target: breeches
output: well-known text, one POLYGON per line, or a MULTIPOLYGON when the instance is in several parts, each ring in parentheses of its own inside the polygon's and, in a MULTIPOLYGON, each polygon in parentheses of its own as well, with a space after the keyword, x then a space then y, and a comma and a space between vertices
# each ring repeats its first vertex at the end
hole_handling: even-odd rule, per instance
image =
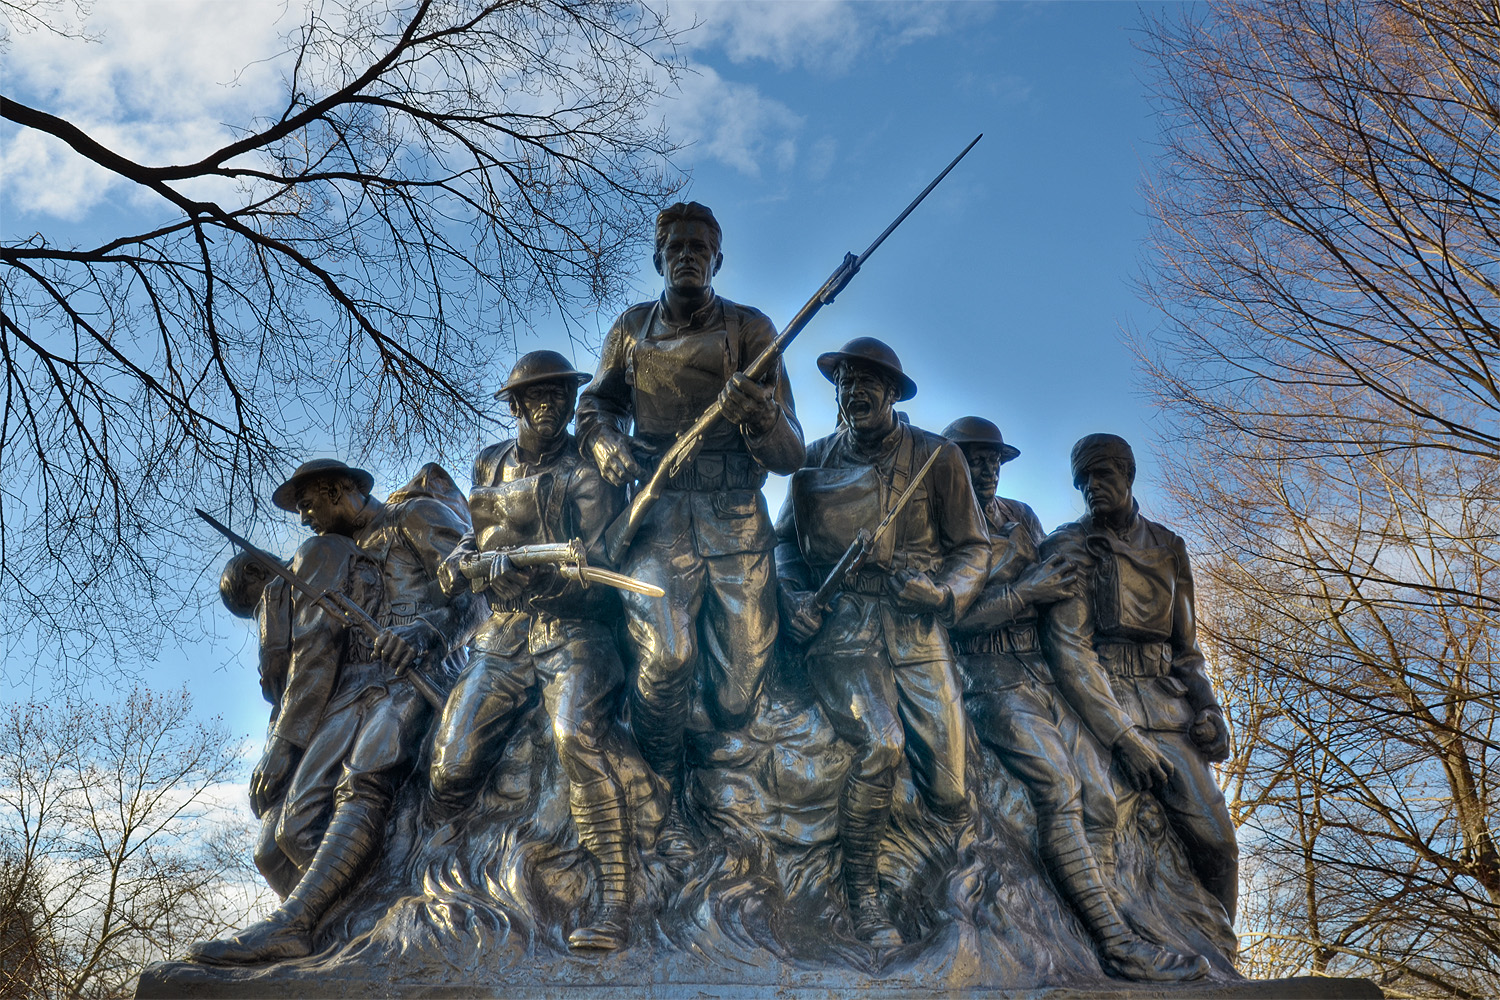
MULTIPOLYGON (((773 652, 778 626, 773 553, 765 551, 703 557, 697 553, 690 530, 669 545, 641 545, 632 550, 622 571, 663 588, 665 597, 653 598, 631 593, 623 594, 629 634, 638 652, 639 665, 633 696, 651 717, 650 725, 661 726, 677 740, 687 717, 695 665, 701 664, 701 688, 704 701, 716 723, 730 728, 743 723, 753 708, 773 652)), ((638 732, 644 747, 648 736, 638 732)))
POLYGON ((410 770, 431 717, 430 706, 408 681, 396 681, 387 686, 373 686, 347 700, 336 695, 292 775, 271 837, 262 837, 257 859, 274 844, 301 871, 310 863, 337 803, 358 799, 383 812, 389 805, 397 787, 410 770))
POLYGON ((952 661, 944 660, 896 666, 880 655, 851 654, 809 658, 808 675, 822 706, 839 736, 854 747, 856 756, 849 776, 875 784, 894 774, 904 753, 909 759, 915 783, 934 812, 946 818, 958 813, 965 804, 966 723, 961 688, 952 661))
POLYGON ((571 640, 550 651, 534 656, 523 648, 508 656, 494 651, 476 650, 449 698, 436 730, 430 775, 434 798, 452 808, 462 807, 483 782, 506 737, 530 699, 531 689, 541 680, 543 700, 552 723, 558 756, 570 781, 580 785, 615 778, 603 748, 604 735, 614 715, 624 671, 613 644, 596 641, 571 640))
POLYGON ((1078 817, 1090 831, 1114 831, 1117 812, 1107 761, 1074 714, 1067 709, 1053 687, 1032 680, 1000 690, 971 692, 965 700, 978 737, 994 750, 1004 765, 1023 783, 1038 817, 1038 826, 1046 828, 1057 818, 1078 817))
POLYGON ((1201 880, 1210 887, 1225 885, 1224 892, 1233 884, 1238 868, 1238 853, 1235 832, 1222 791, 1215 782, 1211 766, 1185 733, 1149 730, 1157 748, 1173 765, 1173 775, 1165 785, 1157 789, 1157 797, 1165 809, 1170 823, 1184 843, 1190 862, 1201 880))

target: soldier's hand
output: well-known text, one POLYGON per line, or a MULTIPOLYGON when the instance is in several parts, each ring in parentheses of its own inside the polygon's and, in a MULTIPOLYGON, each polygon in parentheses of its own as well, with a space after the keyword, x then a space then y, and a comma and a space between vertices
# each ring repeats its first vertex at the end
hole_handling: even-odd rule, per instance
POLYGON ((490 591, 496 596, 505 601, 517 600, 526 594, 532 582, 532 575, 530 571, 516 566, 503 552, 487 562, 488 570, 486 583, 490 591))
POLYGON ((1173 772, 1173 766, 1135 726, 1124 732, 1114 745, 1114 752, 1127 779, 1134 788, 1142 791, 1165 784, 1173 772))
POLYGON ((888 582, 897 604, 904 609, 921 613, 939 612, 948 600, 948 591, 936 584, 925 573, 918 571, 904 570, 890 577, 888 582))
POLYGON ((419 620, 407 624, 383 630, 377 637, 374 644, 374 652, 398 677, 405 673, 422 656, 433 646, 436 633, 432 626, 424 621, 419 620))
POLYGON ((1045 605, 1055 603, 1078 595, 1079 581, 1075 564, 1058 554, 1054 554, 1028 568, 1013 586, 1016 594, 1026 605, 1045 605))
POLYGON ((774 425, 779 413, 772 388, 754 381, 741 372, 736 372, 727 382, 720 396, 723 416, 731 422, 742 427, 751 434, 757 436, 767 433, 774 425))
POLYGON ((630 438, 609 427, 601 427, 593 443, 593 456, 602 476, 612 484, 618 486, 644 478, 643 471, 633 455, 630 438))
POLYGON ((1229 756, 1229 734, 1227 725, 1221 711, 1216 708, 1207 708, 1198 713, 1189 731, 1190 738, 1207 759, 1217 762, 1227 760, 1229 756))
POLYGON ((279 736, 270 735, 262 757, 253 770, 250 782, 250 805, 256 818, 263 816, 280 796, 301 754, 300 748, 279 736))
POLYGON ((813 603, 814 593, 806 591, 795 591, 782 589, 782 605, 783 615, 788 631, 794 640, 800 644, 807 644, 820 631, 824 620, 824 613, 813 603))

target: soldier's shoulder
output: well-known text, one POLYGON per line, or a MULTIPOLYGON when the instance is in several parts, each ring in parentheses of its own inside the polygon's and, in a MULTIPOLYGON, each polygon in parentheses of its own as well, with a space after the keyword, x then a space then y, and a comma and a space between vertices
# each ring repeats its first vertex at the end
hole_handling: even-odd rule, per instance
POLYGON ((1040 546, 1040 553, 1043 558, 1053 554, 1058 554, 1067 557, 1083 557, 1087 555, 1086 537, 1088 532, 1085 525, 1078 521, 1063 524, 1047 535, 1040 546))
POLYGON ((392 522, 404 527, 408 526, 452 523, 460 519, 454 505, 432 496, 419 495, 399 499, 388 503, 386 507, 387 513, 392 522))
POLYGON ((840 436, 835 432, 812 441, 806 445, 806 455, 804 461, 804 467, 819 465, 832 449, 840 436))
POLYGON ((495 474, 499 469, 505 455, 515 445, 515 439, 506 439, 489 445, 479 452, 473 463, 473 478, 475 487, 495 485, 495 474))
POLYGON ((1186 552, 1186 542, 1180 535, 1162 523, 1146 517, 1142 515, 1138 515, 1144 524, 1154 543, 1159 546, 1176 548, 1186 552))
POLYGON ((621 312, 617 317, 613 325, 614 329, 625 329, 636 333, 644 323, 652 308, 656 304, 655 300, 650 300, 633 304, 621 312))
POLYGON ((769 317, 757 308, 732 301, 721 296, 719 298, 727 314, 731 311, 735 313, 740 327, 746 334, 756 337, 774 338, 776 330, 773 323, 769 317))
POLYGON ((361 552, 352 538, 341 534, 328 533, 314 535, 304 540, 298 547, 292 558, 291 565, 294 571, 316 564, 342 560, 361 552))

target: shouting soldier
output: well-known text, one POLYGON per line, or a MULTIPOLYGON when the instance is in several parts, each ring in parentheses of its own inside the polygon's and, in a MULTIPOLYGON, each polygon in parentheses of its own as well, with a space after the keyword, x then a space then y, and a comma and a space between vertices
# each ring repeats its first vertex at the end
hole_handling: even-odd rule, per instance
POLYGON ((621 490, 604 482, 593 463, 582 457, 567 427, 573 415, 578 387, 589 380, 557 352, 542 350, 521 357, 496 397, 505 398, 518 425, 518 437, 485 448, 475 460, 471 502, 475 526, 443 564, 443 583, 450 592, 475 588, 489 591, 491 616, 473 641, 473 659, 451 693, 436 731, 430 775, 434 810, 444 820, 465 805, 483 779, 499 747, 537 684, 552 722, 557 753, 570 783, 570 804, 580 843, 599 867, 600 900, 592 921, 571 933, 568 944, 576 950, 613 950, 627 940, 630 903, 629 828, 624 789, 605 750, 604 737, 613 721, 624 673, 613 633, 620 607, 612 589, 566 580, 551 566, 529 568, 513 565, 505 552, 526 544, 582 541, 588 562, 602 562, 601 535, 622 506, 621 490))
POLYGON ((1146 942, 1126 924, 1116 905, 1112 887, 1116 804, 1106 762, 1056 688, 1038 636, 1037 609, 1076 593, 1076 568, 1058 554, 1041 561, 1037 546, 1043 537, 1039 523, 1028 505, 996 496, 1000 466, 1020 455, 991 421, 971 416, 953 422, 942 434, 962 449, 991 539, 992 553, 989 581, 980 597, 952 630, 965 683, 965 701, 977 733, 1025 787, 1036 814, 1038 848, 1059 888, 1072 902, 1099 943, 1108 968, 1127 978, 1160 981, 1200 978, 1209 968, 1201 956, 1188 957, 1146 942))
POLYGON ((904 753, 929 808, 941 819, 954 823, 966 814, 965 760, 966 732, 960 685, 945 628, 959 619, 983 586, 990 548, 961 453, 951 442, 899 420, 893 406, 917 391, 892 349, 875 338, 856 338, 839 351, 818 357, 819 370, 835 385, 841 422, 838 431, 809 446, 806 467, 796 474, 777 526, 777 559, 791 635, 805 644, 809 680, 837 732, 856 749, 839 801, 839 830, 845 887, 857 936, 875 947, 898 947, 903 940, 878 896, 878 855, 888 824, 898 767, 904 753), (814 593, 863 528, 873 531, 914 481, 917 487, 885 533, 874 539, 863 567, 847 576, 830 610, 818 607, 814 593))
POLYGON ((299 514, 303 523, 318 533, 348 536, 379 569, 381 596, 377 620, 383 629, 373 644, 373 657, 343 663, 313 739, 305 749, 288 740, 278 745, 283 755, 261 771, 261 781, 268 788, 277 783, 268 776, 290 773, 311 757, 337 774, 333 811, 312 858, 291 893, 271 916, 230 937, 195 944, 189 954, 194 960, 227 964, 247 964, 301 957, 311 953, 313 933, 322 916, 351 887, 359 869, 378 852, 397 786, 409 774, 432 718, 431 684, 411 675, 415 668, 440 677, 453 677, 462 666, 463 645, 484 615, 484 598, 464 592, 450 601, 438 586, 438 567, 469 527, 466 503, 447 473, 435 465, 427 465, 415 480, 383 502, 372 495, 373 476, 334 459, 307 461, 272 494, 275 505, 299 514))
POLYGON ((1042 545, 1043 556, 1059 555, 1076 568, 1081 582, 1078 594, 1050 606, 1045 617, 1045 641, 1059 686, 1103 746, 1111 749, 1127 779, 1139 790, 1154 789, 1203 886, 1220 901, 1232 922, 1236 913, 1238 858, 1234 827, 1209 763, 1228 757, 1228 730, 1205 670, 1196 635, 1193 585, 1185 544, 1174 532, 1140 515, 1132 490, 1136 467, 1130 444, 1114 434, 1092 434, 1076 442, 1071 457, 1074 484, 1086 498, 1088 515, 1055 531, 1042 545))
MULTIPOLYGON (((786 475, 801 467, 805 451, 788 383, 780 364, 768 385, 751 380, 741 371, 774 340, 775 328, 763 313, 716 296, 711 283, 722 263, 720 227, 708 207, 679 202, 658 214, 653 262, 666 283, 660 299, 630 307, 616 320, 605 340, 598 375, 578 402, 579 443, 611 483, 621 484, 647 477, 662 454, 720 396, 725 418, 709 433, 699 453, 670 479, 619 566, 623 572, 664 589, 665 598, 624 595, 628 629, 638 663, 629 694, 631 724, 645 759, 679 794, 682 784, 683 742, 696 685, 712 723, 724 729, 741 726, 753 712, 778 634, 772 530, 761 491, 768 471, 786 475)), ((680 813, 675 810, 658 848, 667 854, 693 849, 680 813)))

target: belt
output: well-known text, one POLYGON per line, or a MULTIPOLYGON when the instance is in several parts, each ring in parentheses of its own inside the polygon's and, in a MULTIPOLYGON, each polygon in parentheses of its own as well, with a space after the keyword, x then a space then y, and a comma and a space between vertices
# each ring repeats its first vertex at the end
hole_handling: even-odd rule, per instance
POLYGON ((665 488, 671 490, 692 491, 759 490, 768 479, 765 469, 746 452, 703 452, 675 475, 668 478, 665 488))
POLYGON ((1040 649, 1039 635, 1034 621, 1000 627, 992 632, 955 639, 955 650, 961 654, 975 654, 1024 653, 1035 652, 1040 649))
POLYGON ((888 597, 892 594, 888 583, 889 575, 881 571, 861 570, 848 575, 843 582, 841 589, 848 592, 875 597, 888 597))
POLYGON ((1171 644, 1164 642, 1138 642, 1106 639, 1096 640, 1095 647, 1101 662, 1115 677, 1164 677, 1170 674, 1172 659, 1171 644))

